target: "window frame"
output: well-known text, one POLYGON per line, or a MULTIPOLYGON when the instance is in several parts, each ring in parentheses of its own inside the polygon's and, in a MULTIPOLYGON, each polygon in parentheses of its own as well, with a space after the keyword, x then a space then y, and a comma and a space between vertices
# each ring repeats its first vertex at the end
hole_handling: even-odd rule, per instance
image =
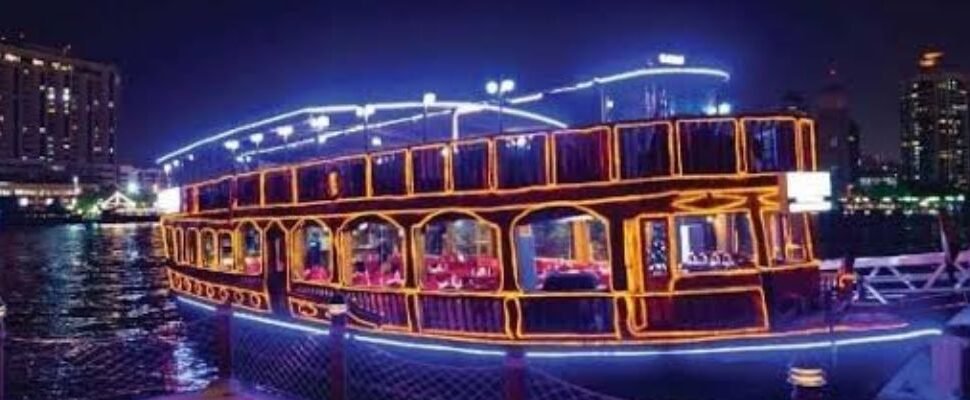
POLYGON ((293 283, 322 286, 332 286, 339 283, 339 278, 336 253, 339 246, 337 242, 337 237, 329 226, 321 220, 316 218, 306 218, 299 221, 294 227, 291 232, 292 241, 290 251, 290 264, 288 274, 288 280, 293 283), (321 281, 308 280, 301 277, 298 280, 294 275, 298 269, 300 273, 305 273, 306 269, 306 235, 307 227, 312 226, 320 228, 325 234, 329 236, 328 244, 327 257, 329 260, 329 275, 328 279, 321 281))
POLYGON ((759 253, 762 246, 758 240, 755 232, 756 226, 753 217, 753 213, 750 209, 742 208, 729 208, 727 209, 720 209, 689 211, 685 212, 674 212, 670 214, 671 220, 670 230, 673 243, 672 252, 674 259, 673 263, 676 268, 676 275, 681 278, 686 277, 709 275, 745 273, 757 272, 762 264, 759 253), (720 269, 705 271, 690 271, 684 268, 681 251, 680 235, 678 231, 678 217, 693 216, 709 216, 718 214, 743 214, 747 221, 748 225, 748 234, 751 244, 751 251, 752 253, 749 265, 727 269, 720 269))
POLYGON ((423 293, 468 294, 494 294, 502 292, 505 285, 505 275, 502 244, 502 230, 498 225, 473 212, 460 210, 448 209, 438 211, 429 215, 412 227, 412 253, 414 261, 415 283, 417 288, 423 293), (470 289, 454 290, 433 289, 424 287, 424 280, 427 268, 424 263, 425 249, 426 228, 432 223, 441 222, 454 222, 461 220, 473 220, 477 222, 478 226, 485 225, 492 234, 491 246, 497 264, 498 282, 495 290, 474 290, 470 289))

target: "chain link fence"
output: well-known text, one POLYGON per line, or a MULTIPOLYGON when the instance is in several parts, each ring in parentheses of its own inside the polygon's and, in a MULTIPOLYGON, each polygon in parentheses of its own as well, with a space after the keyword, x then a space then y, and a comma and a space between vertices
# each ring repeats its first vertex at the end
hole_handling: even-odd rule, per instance
POLYGON ((339 400, 399 399, 404 400, 480 400, 611 399, 527 366, 519 354, 516 359, 498 356, 464 358, 459 362, 449 354, 417 354, 425 350, 400 349, 366 342, 346 333, 317 334, 257 322, 243 318, 231 318, 223 308, 215 313, 198 314, 188 322, 173 323, 155 331, 134 331, 111 337, 7 337, 5 368, 6 399, 0 391, 0 400, 69 399, 142 399, 183 392, 201 391, 220 377, 230 376, 245 386, 283 399, 339 400))

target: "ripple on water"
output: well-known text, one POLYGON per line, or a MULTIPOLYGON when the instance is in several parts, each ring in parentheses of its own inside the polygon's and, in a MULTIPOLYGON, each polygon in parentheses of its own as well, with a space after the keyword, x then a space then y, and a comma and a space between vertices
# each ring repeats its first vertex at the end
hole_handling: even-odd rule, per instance
POLYGON ((183 325, 168 294, 161 250, 161 240, 153 224, 132 224, 110 225, 88 224, 36 227, 0 228, 0 295, 8 305, 8 330, 11 337, 8 347, 8 395, 13 399, 88 398, 130 398, 148 394, 201 388, 212 378, 212 365, 180 329, 183 325))

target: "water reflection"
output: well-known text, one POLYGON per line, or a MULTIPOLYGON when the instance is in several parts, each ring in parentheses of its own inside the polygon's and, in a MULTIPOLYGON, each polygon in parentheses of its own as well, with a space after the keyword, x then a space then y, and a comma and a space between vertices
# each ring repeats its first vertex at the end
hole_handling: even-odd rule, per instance
POLYGON ((195 350, 200 347, 186 336, 174 303, 169 299, 161 251, 161 238, 152 224, 92 224, 42 227, 0 227, 0 296, 8 303, 8 397, 14 399, 78 398, 140 398, 150 394, 203 387, 212 374, 211 364, 195 350))

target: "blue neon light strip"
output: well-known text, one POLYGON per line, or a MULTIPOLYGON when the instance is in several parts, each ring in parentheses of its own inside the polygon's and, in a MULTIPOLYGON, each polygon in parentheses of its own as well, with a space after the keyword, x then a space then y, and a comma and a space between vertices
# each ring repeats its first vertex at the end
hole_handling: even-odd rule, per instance
MULTIPOLYGON (((931 328, 905 332, 839 339, 789 343, 773 343, 763 344, 656 350, 596 350, 592 351, 574 350, 552 351, 542 350, 526 351, 526 357, 543 359, 617 357, 621 358, 666 356, 671 355, 699 355, 752 353, 817 349, 894 342, 941 335, 943 330, 931 328)), ((483 356, 505 356, 506 351, 470 346, 461 346, 415 342, 369 336, 360 334, 350 334, 350 339, 368 343, 403 348, 483 356)), ((328 334, 330 330, 286 322, 260 316, 234 309, 233 315, 251 321, 312 334, 328 334)), ((210 304, 178 296, 177 300, 186 304, 214 312, 217 308, 210 304)))
POLYGON ((668 355, 702 355, 785 351, 818 349, 866 344, 882 343, 900 341, 930 336, 937 336, 942 334, 941 329, 922 329, 906 332, 833 340, 792 343, 779 343, 739 346, 729 346, 698 348, 659 350, 614 350, 592 351, 531 351, 526 353, 527 357, 538 358, 569 358, 592 357, 644 357, 668 355))
MULTIPOLYGON (((261 316, 236 309, 233 309, 233 316, 243 319, 255 322, 316 335, 324 335, 329 334, 329 329, 315 327, 287 322, 261 316)), ((214 305, 179 296, 176 298, 179 302, 213 312, 217 310, 214 305)))

